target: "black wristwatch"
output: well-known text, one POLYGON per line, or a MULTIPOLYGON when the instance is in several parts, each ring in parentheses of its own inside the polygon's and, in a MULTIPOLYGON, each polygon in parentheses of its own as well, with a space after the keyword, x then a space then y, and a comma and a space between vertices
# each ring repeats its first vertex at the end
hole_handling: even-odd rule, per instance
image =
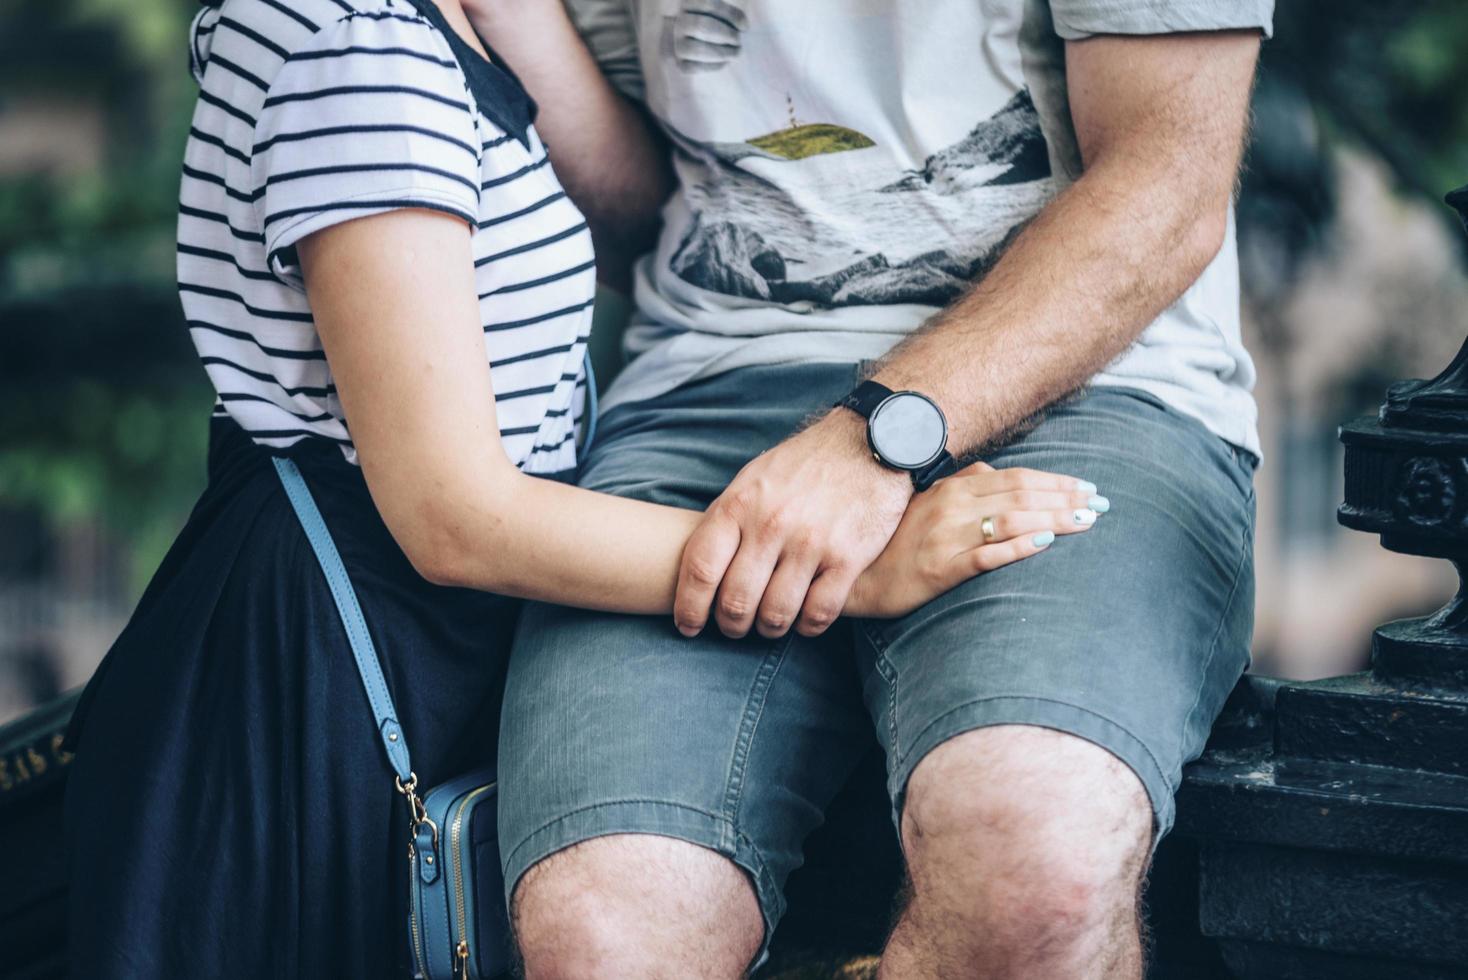
POLYGON ((947 423, 942 411, 930 398, 913 391, 894 391, 875 381, 865 380, 836 405, 853 410, 867 420, 867 439, 874 457, 881 465, 908 473, 918 491, 925 490, 938 480, 955 472, 958 464, 947 450, 947 423))

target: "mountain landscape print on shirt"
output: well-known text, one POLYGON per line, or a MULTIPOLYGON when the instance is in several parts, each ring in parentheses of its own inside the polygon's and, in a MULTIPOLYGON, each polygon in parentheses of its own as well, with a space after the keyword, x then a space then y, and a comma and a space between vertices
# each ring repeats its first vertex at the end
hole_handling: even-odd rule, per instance
POLYGON ((675 142, 708 171, 706 180, 684 180, 693 221, 669 262, 674 274, 702 289, 761 301, 826 307, 899 304, 945 306, 985 272, 1015 233, 1054 194, 1048 153, 1029 91, 1021 89, 997 113, 977 123, 965 137, 929 156, 920 169, 894 173, 885 155, 861 153, 876 143, 858 131, 833 124, 798 124, 791 108, 791 126, 741 142, 694 143, 673 132, 675 142), (794 202, 784 167, 811 167, 811 196, 794 202), (749 164, 781 167, 781 187, 759 175, 749 164), (818 168, 835 156, 839 168, 826 173, 818 168))

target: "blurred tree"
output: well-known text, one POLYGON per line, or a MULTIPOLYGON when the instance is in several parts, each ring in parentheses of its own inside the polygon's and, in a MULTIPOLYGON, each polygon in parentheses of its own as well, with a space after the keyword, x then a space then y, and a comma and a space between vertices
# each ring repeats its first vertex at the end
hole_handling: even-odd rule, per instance
POLYGON ((14 521, 29 513, 54 529, 77 523, 104 526, 119 540, 126 567, 119 570, 137 591, 155 567, 200 487, 210 393, 187 340, 173 287, 173 246, 179 161, 195 88, 185 69, 185 32, 195 4, 182 0, 0 0, 0 108, 37 100, 44 106, 75 106, 99 113, 104 122, 96 169, 79 169, 69 161, 0 173, 0 506, 14 521))
MULTIPOLYGON (((1253 139, 1237 208, 1242 279, 1262 357, 1284 369, 1296 348, 1286 301, 1301 279, 1302 268, 1329 240, 1337 203, 1336 152, 1341 143, 1351 144, 1382 162, 1405 195, 1429 201, 1445 223, 1453 219, 1440 203, 1443 193, 1468 180, 1468 101, 1460 98, 1468 84, 1468 10, 1462 0, 1417 0, 1386 4, 1368 0, 1280 0, 1276 6, 1275 37, 1264 47, 1255 98, 1253 139)), ((1352 382, 1348 414, 1370 405, 1399 370, 1400 359, 1384 356, 1363 359, 1363 375, 1352 382)), ((1278 387, 1275 411, 1286 420, 1294 419, 1293 388, 1287 379, 1278 387)), ((1456 233, 1450 239, 1460 245, 1468 241, 1456 233)), ((1459 253, 1468 266, 1468 248, 1459 253)))
MULTIPOLYGON (((1468 63, 1468 5, 1459 0, 1409 0, 1385 4, 1372 0, 1280 0, 1276 9, 1275 38, 1264 47, 1259 98, 1256 102, 1256 138, 1245 188, 1275 199, 1268 207, 1241 214, 1241 222, 1269 214, 1264 227, 1283 236, 1276 254, 1309 251, 1333 213, 1333 184, 1327 146, 1342 139, 1356 144, 1386 164, 1404 192, 1439 203, 1445 192, 1468 181, 1468 63), (1295 210, 1294 221, 1282 220, 1278 209, 1295 210)), ((1261 262, 1249 278, 1251 288, 1269 288, 1290 269, 1287 265, 1271 274, 1268 262, 1261 262)))
POLYGON ((0 93, 14 102, 39 94, 51 102, 69 102, 99 109, 106 123, 99 167, 91 172, 58 167, 0 174, 0 296, 20 292, 35 293, 114 278, 167 282, 172 276, 171 240, 176 204, 178 165, 193 97, 193 85, 184 69, 184 38, 192 3, 181 0, 0 0, 0 93))
POLYGON ((1462 97, 1468 86, 1468 5, 1458 0, 1421 0, 1405 3, 1381 3, 1370 0, 1293 0, 1279 5, 1279 43, 1271 66, 1297 83, 1332 123, 1384 160, 1407 190, 1439 200, 1446 191, 1468 180, 1468 102, 1462 97))
POLYGON ((99 523, 121 539, 122 577, 136 593, 152 573, 201 488, 211 390, 196 363, 171 289, 145 285, 74 288, 63 295, 13 301, 0 307, 0 506, 31 512, 53 527, 79 523, 99 523))

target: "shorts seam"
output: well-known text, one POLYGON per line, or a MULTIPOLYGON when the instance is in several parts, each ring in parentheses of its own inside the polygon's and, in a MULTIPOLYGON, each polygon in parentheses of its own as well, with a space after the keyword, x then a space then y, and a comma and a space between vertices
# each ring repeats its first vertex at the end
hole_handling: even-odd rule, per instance
POLYGON ((769 691, 784 662, 792 641, 788 636, 768 652, 753 681, 737 736, 726 782, 723 818, 729 822, 731 832, 738 833, 735 823, 741 802, 750 750, 766 705, 769 691))
POLYGON ((867 621, 863 620, 859 624, 860 630, 874 650, 873 663, 874 667, 883 680, 887 689, 887 728, 891 747, 890 754, 899 759, 902 755, 900 735, 897 720, 897 693, 898 681, 897 670, 887 655, 888 644, 878 631, 873 629, 867 621))
MULTIPOLYGON (((1128 727, 1107 716, 1086 707, 1058 699, 1034 695, 1015 694, 1011 695, 993 695, 974 699, 952 707, 924 726, 913 741, 913 745, 921 744, 929 732, 951 716, 975 705, 998 701, 1019 701, 1040 702, 1068 708, 1097 719, 1115 727, 1137 743, 1168 787, 1172 788, 1172 782, 1147 743, 1128 727)), ((899 770, 905 769, 909 760, 908 755, 900 755, 895 768, 899 770)))
MULTIPOLYGON (((1177 740, 1179 744, 1185 744, 1187 731, 1195 716, 1201 703, 1202 694, 1207 687, 1209 670, 1217 654, 1219 640, 1233 608, 1243 576, 1243 572, 1249 553, 1247 521, 1239 556, 1228 597, 1223 605, 1215 632, 1211 640, 1208 652, 1204 659, 1195 698, 1184 718, 1177 740)), ((1175 792, 1180 784, 1164 773, 1169 785, 1175 792)), ((1252 487, 1245 503, 1254 498, 1252 487)))
POLYGON ((858 626, 867 639, 879 653, 884 653, 887 647, 887 643, 885 639, 878 630, 873 629, 869 620, 865 619, 861 619, 856 622, 858 626))
POLYGON ((885 649, 879 649, 876 656, 878 671, 887 679, 888 693, 888 728, 894 754, 902 755, 903 751, 898 722, 898 692, 899 680, 897 670, 888 657, 885 649))

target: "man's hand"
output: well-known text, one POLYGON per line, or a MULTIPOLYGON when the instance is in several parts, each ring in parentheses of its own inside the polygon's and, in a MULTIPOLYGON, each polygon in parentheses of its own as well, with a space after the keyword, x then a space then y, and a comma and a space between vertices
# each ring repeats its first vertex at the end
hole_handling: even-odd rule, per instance
POLYGON ((711 606, 720 629, 731 638, 745 636, 753 625, 765 637, 783 636, 793 625, 801 635, 818 636, 838 617, 859 574, 880 555, 898 525, 914 490, 909 475, 881 467, 866 446, 864 421, 854 413, 840 409, 748 463, 710 508, 686 547, 680 570, 674 616, 679 631, 692 637, 706 626, 711 606))

